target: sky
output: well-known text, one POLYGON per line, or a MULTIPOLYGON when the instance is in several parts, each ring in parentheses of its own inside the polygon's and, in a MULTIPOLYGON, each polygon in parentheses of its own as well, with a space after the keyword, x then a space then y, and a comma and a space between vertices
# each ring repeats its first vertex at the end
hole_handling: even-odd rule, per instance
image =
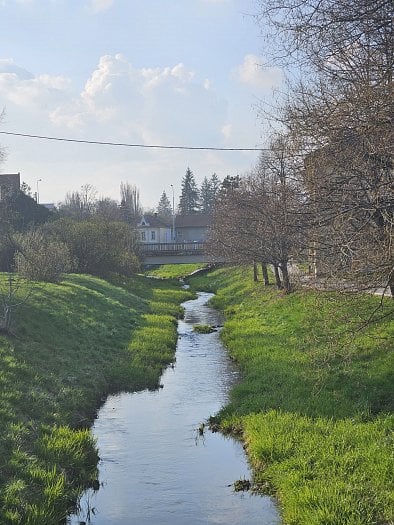
MULTIPOLYGON (((253 16, 257 10, 257 0, 0 0, 0 110, 4 109, 0 131, 84 140, 153 145, 208 147, 260 148, 266 145, 266 126, 259 111, 262 101, 268 104, 283 80, 282 70, 267 65, 261 31, 253 16)), ((78 190, 82 185, 91 184, 96 188, 98 197, 109 197, 119 200, 120 182, 128 182, 139 187, 142 205, 146 208, 156 207, 163 190, 178 203, 182 179, 188 166, 193 171, 197 184, 214 173, 221 179, 228 175, 242 174, 251 169, 257 160, 258 152, 231 152, 145 149, 49 141, 0 134, 0 146, 6 149, 6 160, 0 166, 0 173, 21 173, 21 177, 35 192, 38 186, 40 202, 61 202, 68 191, 78 190)))

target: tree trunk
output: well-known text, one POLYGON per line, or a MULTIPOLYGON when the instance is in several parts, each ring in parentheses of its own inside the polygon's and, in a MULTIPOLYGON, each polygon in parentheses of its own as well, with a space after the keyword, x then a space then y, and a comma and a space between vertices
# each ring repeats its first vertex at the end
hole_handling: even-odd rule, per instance
POLYGON ((291 291, 291 286, 287 262, 280 264, 280 269, 282 274, 283 286, 284 289, 286 293, 290 293, 291 291))
POLYGON ((261 263, 262 272, 264 284, 266 286, 270 285, 269 280, 267 265, 266 263, 261 263))
POLYGON ((10 333, 11 323, 11 317, 12 311, 10 306, 6 305, 4 305, 3 310, 3 319, 1 323, 0 324, 0 332, 3 333, 8 334, 10 333))
POLYGON ((275 278, 277 288, 279 289, 283 289, 283 287, 280 276, 279 271, 279 269, 277 265, 273 265, 275 278))
POLYGON ((10 306, 6 306, 4 310, 4 330, 7 334, 10 330, 11 326, 11 308, 10 306))
POLYGON ((257 265, 254 261, 253 266, 253 278, 254 282, 258 282, 258 272, 257 265))

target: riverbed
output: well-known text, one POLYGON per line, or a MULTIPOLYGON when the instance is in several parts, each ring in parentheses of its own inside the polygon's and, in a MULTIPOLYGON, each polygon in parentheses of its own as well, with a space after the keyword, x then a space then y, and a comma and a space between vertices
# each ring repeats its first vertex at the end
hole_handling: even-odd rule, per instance
POLYGON ((206 304, 213 294, 199 293, 198 298, 184 303, 185 317, 179 321, 176 360, 162 375, 161 388, 156 391, 147 391, 110 396, 99 412, 93 428, 100 454, 100 489, 86 492, 80 502, 80 514, 69 517, 69 525, 75 525, 84 522, 94 525, 277 525, 280 521, 274 501, 268 497, 254 496, 248 493, 234 492, 232 485, 237 479, 250 479, 251 475, 242 446, 239 442, 202 428, 201 424, 218 411, 227 401, 230 388, 238 378, 238 372, 220 341, 218 330, 209 334, 200 334, 193 331, 193 324, 221 325, 220 314, 206 304))

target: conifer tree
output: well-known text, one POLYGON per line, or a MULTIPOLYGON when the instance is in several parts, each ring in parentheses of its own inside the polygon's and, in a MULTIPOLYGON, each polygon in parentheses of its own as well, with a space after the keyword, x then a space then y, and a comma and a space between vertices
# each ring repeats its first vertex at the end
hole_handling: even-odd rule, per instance
POLYGON ((202 213, 210 213, 212 210, 218 193, 221 187, 221 182, 215 172, 209 180, 206 176, 201 184, 200 193, 200 209, 202 213))
POLYGON ((203 213, 207 213, 210 211, 212 204, 211 186, 210 182, 207 177, 204 177, 200 190, 200 211, 203 213))
POLYGON ((211 192, 211 196, 213 202, 214 201, 221 187, 221 182, 219 178, 216 173, 213 173, 213 174, 210 179, 211 192))
POLYGON ((182 215, 190 214, 198 212, 199 208, 199 193, 194 177, 193 173, 188 166, 185 175, 182 180, 181 194, 178 209, 179 213, 182 215))
POLYGON ((157 208, 157 213, 160 218, 166 220, 170 219, 172 215, 172 207, 169 199, 165 191, 163 189, 163 192, 159 201, 157 208))

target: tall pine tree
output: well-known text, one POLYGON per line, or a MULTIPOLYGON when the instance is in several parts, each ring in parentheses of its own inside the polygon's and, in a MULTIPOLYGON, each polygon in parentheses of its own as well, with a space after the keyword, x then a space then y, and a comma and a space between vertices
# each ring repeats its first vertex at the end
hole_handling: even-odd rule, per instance
POLYGON ((165 191, 163 191, 157 207, 157 213, 160 218, 164 220, 168 220, 171 219, 172 215, 172 207, 169 199, 165 191))
POLYGON ((193 173, 188 166, 185 175, 182 180, 181 194, 178 208, 179 214, 184 215, 190 214, 198 212, 199 208, 199 193, 194 177, 193 173))
POLYGON ((200 211, 203 213, 208 213, 211 209, 212 205, 211 186, 210 182, 207 177, 204 177, 200 189, 200 211))
POLYGON ((221 182, 215 172, 209 180, 206 176, 201 184, 200 193, 200 209, 202 213, 208 213, 212 212, 217 195, 221 187, 221 182))
POLYGON ((211 193, 212 205, 213 205, 215 198, 216 200, 217 195, 220 190, 221 186, 221 182, 219 178, 216 173, 213 173, 213 174, 210 179, 210 185, 211 193))

